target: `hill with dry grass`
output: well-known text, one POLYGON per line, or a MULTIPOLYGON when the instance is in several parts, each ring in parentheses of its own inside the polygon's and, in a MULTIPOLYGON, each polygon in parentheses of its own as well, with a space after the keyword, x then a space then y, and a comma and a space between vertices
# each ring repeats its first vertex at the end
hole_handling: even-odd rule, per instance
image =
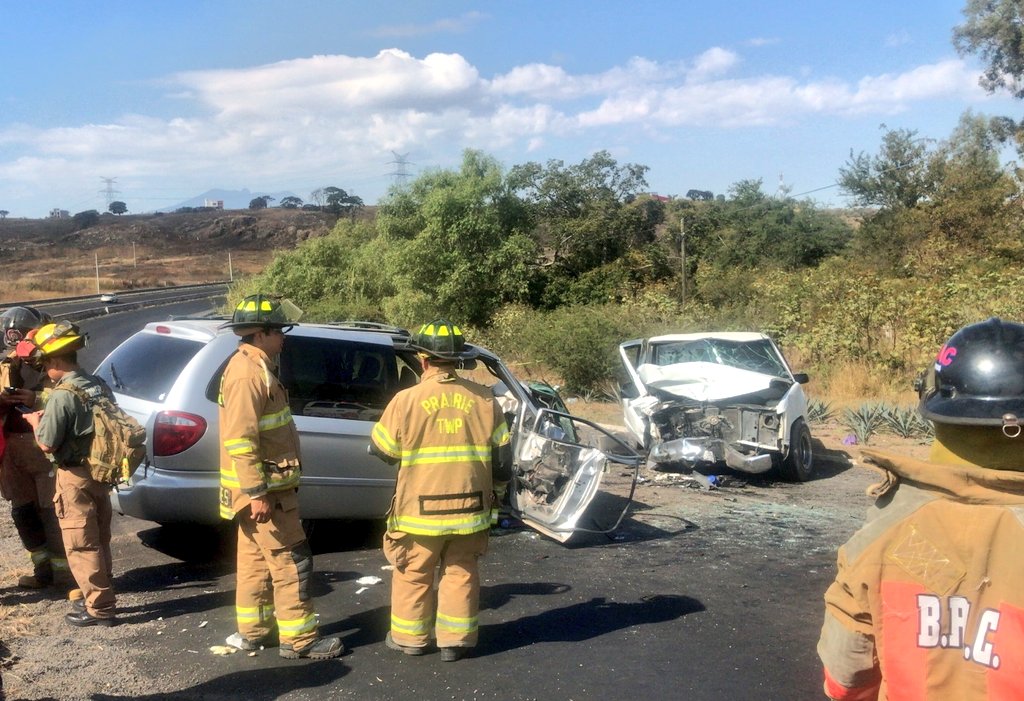
MULTIPOLYGON (((227 210, 184 213, 132 215, 101 215, 97 224, 80 230, 73 219, 0 219, 0 270, 6 283, 0 298, 24 300, 107 291, 216 281, 259 271, 272 259, 276 251, 291 249, 304 240, 325 235, 333 228, 338 216, 325 212, 272 208, 261 210, 227 210)), ((372 207, 361 215, 373 216, 372 207)))

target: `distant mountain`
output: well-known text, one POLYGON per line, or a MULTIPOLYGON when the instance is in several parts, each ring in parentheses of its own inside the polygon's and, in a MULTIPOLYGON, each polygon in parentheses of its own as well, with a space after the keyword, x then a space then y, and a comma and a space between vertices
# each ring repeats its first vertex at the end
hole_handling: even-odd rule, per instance
POLYGON ((257 196, 268 195, 273 198, 270 202, 270 206, 276 206, 282 198, 295 195, 291 191, 275 192, 262 191, 252 192, 248 189, 236 190, 212 189, 193 198, 160 210, 164 212, 173 212, 183 207, 203 207, 207 201, 223 200, 225 209, 248 209, 250 202, 257 196))

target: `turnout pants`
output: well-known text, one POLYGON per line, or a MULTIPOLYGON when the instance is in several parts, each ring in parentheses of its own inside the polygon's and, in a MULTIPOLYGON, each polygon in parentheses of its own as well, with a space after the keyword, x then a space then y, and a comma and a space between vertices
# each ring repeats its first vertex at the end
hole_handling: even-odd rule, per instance
POLYGON ((43 584, 56 580, 66 584, 70 577, 61 531, 54 508, 55 482, 55 468, 37 446, 33 432, 8 433, 0 474, 0 494, 11 503, 13 520, 24 547, 28 551, 36 579, 43 584))
POLYGON ((418 647, 427 646, 431 631, 435 632, 438 647, 475 647, 478 637, 478 619, 480 587, 478 560, 487 550, 489 532, 485 530, 469 535, 435 536, 414 535, 398 531, 389 531, 384 535, 383 550, 388 562, 394 566, 391 599, 391 632, 393 640, 400 645, 418 647), (435 577, 437 581, 436 600, 434 591, 435 577))
POLYGON ((271 519, 266 523, 258 523, 251 518, 251 510, 247 507, 235 515, 238 527, 236 594, 236 617, 239 634, 251 641, 256 641, 272 633, 276 619, 280 642, 290 644, 296 650, 302 650, 317 639, 317 622, 309 589, 313 566, 312 555, 299 519, 297 496, 294 491, 268 494, 271 504, 271 519))
POLYGON ((115 596, 112 586, 112 557, 110 547, 112 510, 109 498, 109 488, 90 478, 87 466, 60 467, 57 472, 54 503, 72 576, 83 593, 86 608, 89 614, 98 618, 109 618, 115 615, 115 596))

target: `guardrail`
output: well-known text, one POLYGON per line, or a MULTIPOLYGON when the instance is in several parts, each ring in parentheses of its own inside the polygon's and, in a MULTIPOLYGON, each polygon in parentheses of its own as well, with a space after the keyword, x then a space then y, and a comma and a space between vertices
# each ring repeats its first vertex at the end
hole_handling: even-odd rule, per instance
MULTIPOLYGON (((94 293, 86 295, 18 301, 0 301, 0 309, 5 309, 16 306, 35 306, 67 302, 73 302, 98 298, 101 293, 94 293)), ((176 286, 169 286, 146 288, 136 288, 110 292, 120 295, 181 289, 180 290, 227 285, 231 284, 230 280, 198 283, 176 286)))
MULTIPOLYGON (((225 292, 229 281, 217 283, 210 283, 131 290, 128 294, 152 292, 183 291, 182 295, 157 299, 148 299, 135 302, 121 301, 114 303, 101 303, 96 306, 67 312, 51 314, 54 318, 75 321, 116 313, 206 298, 212 296, 210 288, 225 287, 225 292)), ((7 308, 15 306, 36 306, 96 299, 97 295, 92 295, 8 303, 0 303, 0 308, 7 308)))

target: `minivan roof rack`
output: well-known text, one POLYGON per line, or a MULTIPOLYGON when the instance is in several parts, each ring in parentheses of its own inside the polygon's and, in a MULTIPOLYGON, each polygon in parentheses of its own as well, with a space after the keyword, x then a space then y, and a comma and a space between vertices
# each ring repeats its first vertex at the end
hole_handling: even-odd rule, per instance
POLYGON ((346 320, 329 322, 330 326, 334 327, 357 330, 375 331, 402 336, 412 336, 408 330, 398 327, 381 323, 375 322, 356 320, 346 320))

